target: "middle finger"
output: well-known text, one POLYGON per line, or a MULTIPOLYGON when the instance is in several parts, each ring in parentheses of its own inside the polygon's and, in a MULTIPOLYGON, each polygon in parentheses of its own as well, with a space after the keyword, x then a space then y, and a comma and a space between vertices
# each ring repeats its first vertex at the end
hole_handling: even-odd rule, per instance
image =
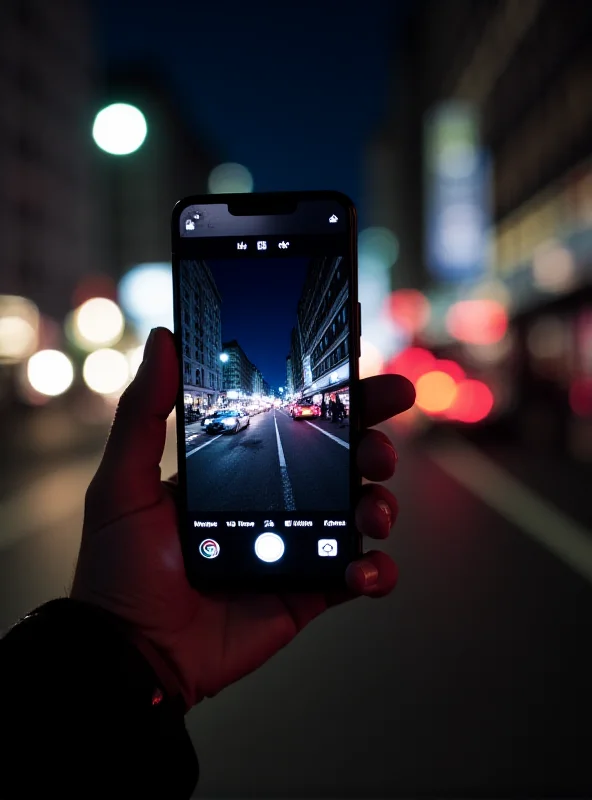
POLYGON ((384 481, 391 477, 395 472, 397 460, 397 454, 391 442, 385 434, 377 430, 366 430, 360 440, 357 450, 357 464, 360 474, 365 478, 372 481, 384 481))
POLYGON ((378 484, 366 484, 362 489, 361 495, 357 505, 355 513, 356 527, 362 535, 376 539, 383 539, 387 538, 395 522, 398 511, 398 504, 394 495, 383 486, 378 484))

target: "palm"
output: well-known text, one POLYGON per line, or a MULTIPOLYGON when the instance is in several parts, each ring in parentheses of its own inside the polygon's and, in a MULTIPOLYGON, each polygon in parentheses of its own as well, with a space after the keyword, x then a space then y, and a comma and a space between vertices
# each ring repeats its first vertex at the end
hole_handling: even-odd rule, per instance
POLYGON ((86 530, 79 561, 77 578, 85 587, 83 599, 100 604, 131 622, 156 645, 182 663, 185 678, 198 696, 212 696, 231 683, 260 666, 282 647, 289 643, 303 626, 326 608, 327 602, 321 594, 295 595, 244 595, 233 597, 227 595, 205 596, 192 589, 186 578, 177 528, 177 511, 172 487, 165 481, 159 502, 149 508, 133 512, 100 530, 86 530), (110 580, 107 587, 98 584, 92 579, 105 573, 96 567, 99 560, 109 560, 111 576, 114 563, 119 573, 117 581, 110 580), (120 595, 123 586, 126 597, 120 595))

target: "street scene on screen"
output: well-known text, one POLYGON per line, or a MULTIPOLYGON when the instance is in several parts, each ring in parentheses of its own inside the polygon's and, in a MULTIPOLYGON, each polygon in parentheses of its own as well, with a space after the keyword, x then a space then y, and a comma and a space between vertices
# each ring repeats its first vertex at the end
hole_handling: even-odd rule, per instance
POLYGON ((182 260, 181 265, 181 308, 184 362, 185 442, 188 508, 189 513, 263 511, 331 511, 349 508, 349 340, 348 273, 341 257, 255 258, 224 260, 182 260))

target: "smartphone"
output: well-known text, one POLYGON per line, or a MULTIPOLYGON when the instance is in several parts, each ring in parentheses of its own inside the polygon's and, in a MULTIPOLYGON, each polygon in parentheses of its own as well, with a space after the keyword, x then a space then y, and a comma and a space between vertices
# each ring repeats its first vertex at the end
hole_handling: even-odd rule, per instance
POLYGON ((357 231, 355 206, 345 195, 329 191, 193 196, 177 202, 172 215, 172 247, 175 333, 180 365, 180 388, 176 412, 179 468, 180 535, 189 583, 200 590, 309 591, 343 587, 346 565, 361 554, 361 538, 355 526, 354 508, 361 484, 355 461, 360 411, 358 366, 361 326, 357 284, 357 231))

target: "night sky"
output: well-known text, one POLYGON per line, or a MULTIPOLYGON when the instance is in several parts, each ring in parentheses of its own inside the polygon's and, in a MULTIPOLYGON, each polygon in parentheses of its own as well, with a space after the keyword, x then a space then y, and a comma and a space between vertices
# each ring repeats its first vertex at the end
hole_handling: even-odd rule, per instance
POLYGON ((296 322, 296 310, 306 275, 309 259, 303 258, 278 259, 265 258, 245 260, 206 260, 222 297, 221 317, 223 342, 236 338, 247 356, 260 370, 266 380, 276 389, 286 383, 286 357, 290 351, 290 334, 296 322))
POLYGON ((252 170, 257 191, 331 188, 341 190, 360 203, 363 188, 362 161, 365 141, 378 127, 386 111, 389 83, 389 61, 396 45, 398 24, 411 0, 305 0, 289 3, 272 0, 224 0, 196 3, 178 0, 95 0, 98 43, 103 64, 113 66, 145 61, 161 65, 176 91, 187 98, 187 113, 196 130, 214 143, 223 160, 238 161, 252 170))

